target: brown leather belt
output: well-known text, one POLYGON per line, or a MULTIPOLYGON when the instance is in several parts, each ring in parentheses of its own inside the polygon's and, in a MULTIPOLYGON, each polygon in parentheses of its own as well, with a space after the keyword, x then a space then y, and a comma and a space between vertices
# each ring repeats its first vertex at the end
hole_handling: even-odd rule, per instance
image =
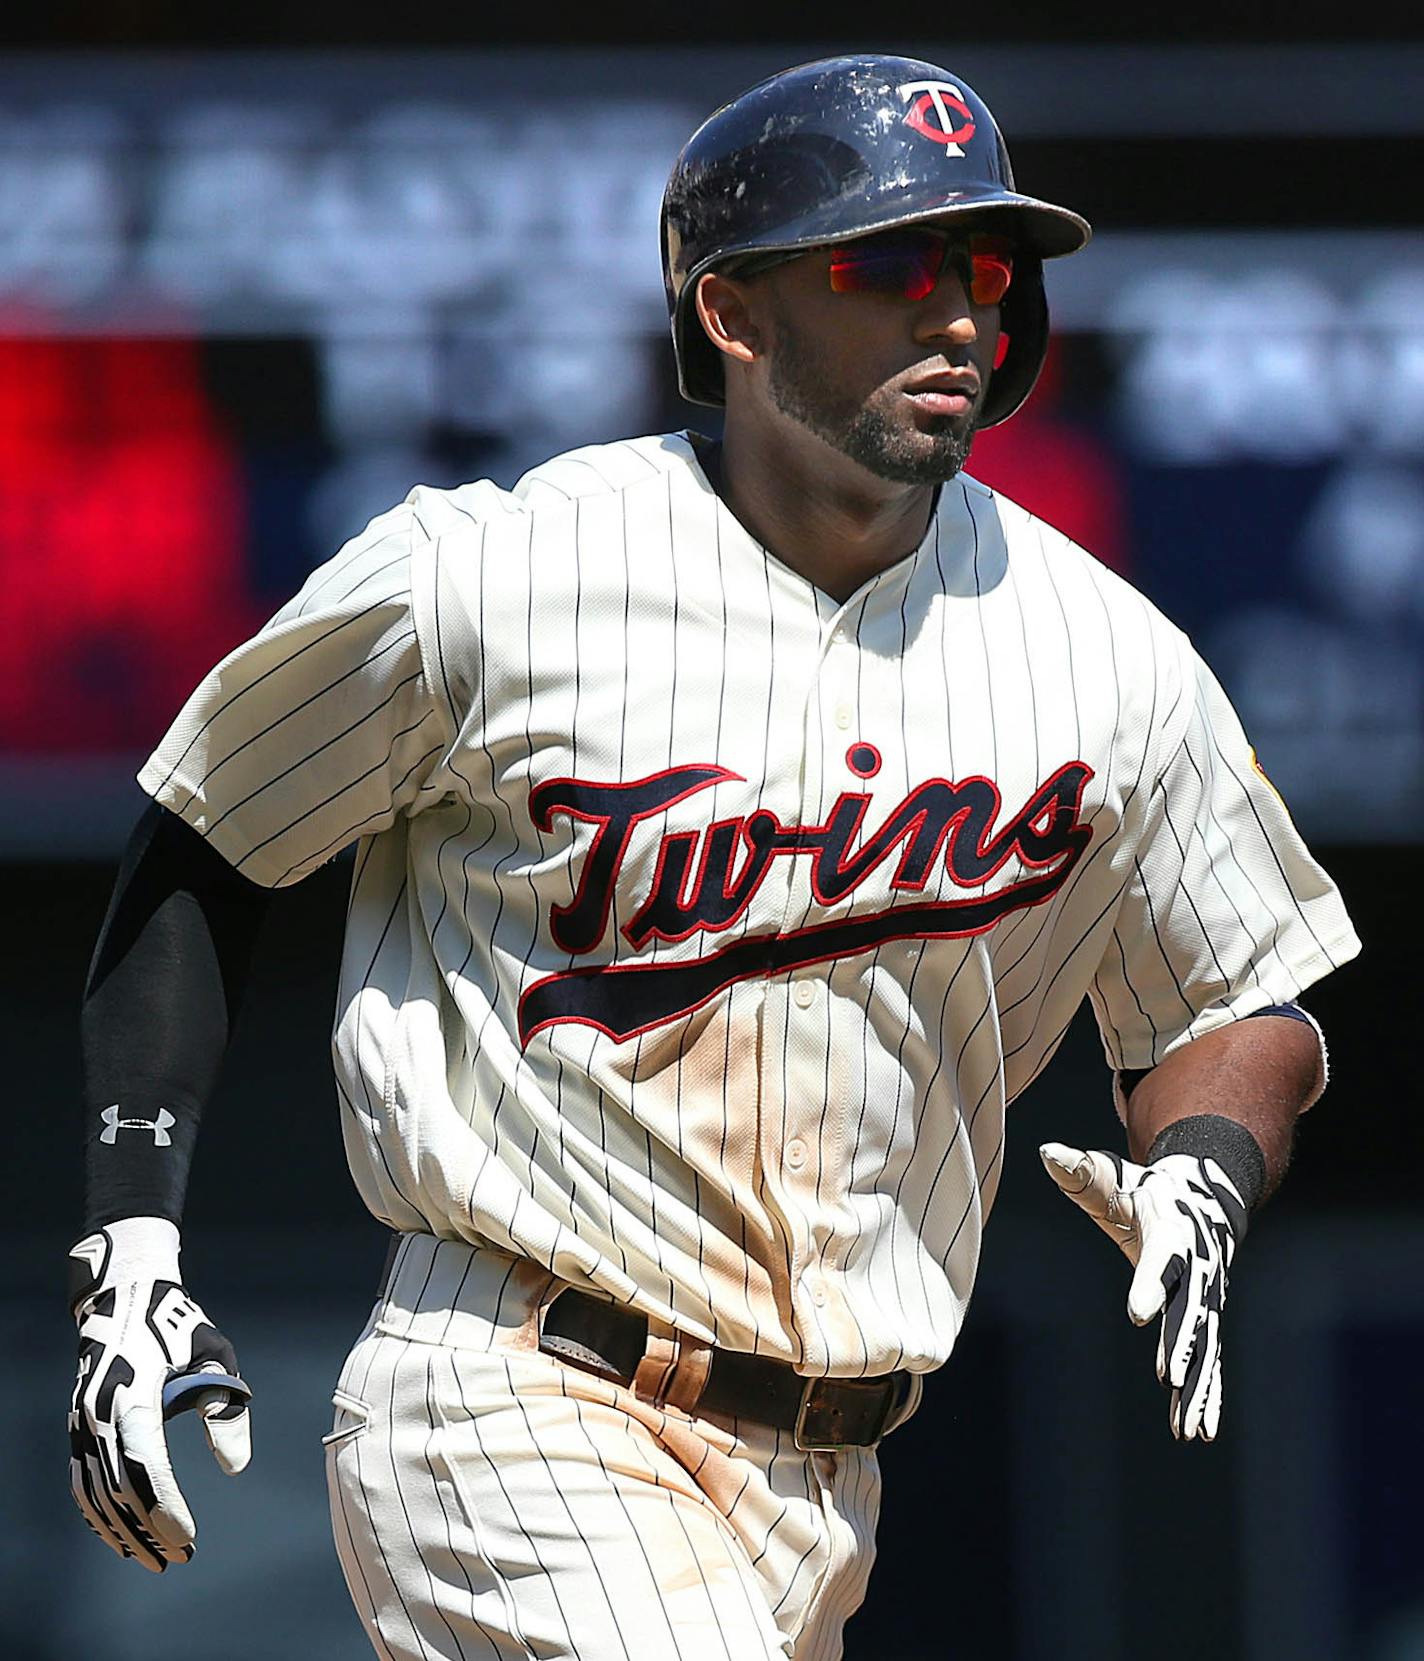
MULTIPOLYGON (((808 1378, 796 1373, 790 1365, 770 1358, 714 1348, 710 1350, 703 1383, 692 1397, 668 1398, 689 1411, 749 1419, 794 1434, 796 1446, 804 1451, 830 1451, 875 1445, 908 1397, 913 1375, 904 1370, 871 1378, 808 1378)), ((541 1325, 539 1350, 596 1375, 631 1387, 648 1351, 649 1322, 644 1315, 571 1288, 558 1295, 546 1309, 541 1325)))

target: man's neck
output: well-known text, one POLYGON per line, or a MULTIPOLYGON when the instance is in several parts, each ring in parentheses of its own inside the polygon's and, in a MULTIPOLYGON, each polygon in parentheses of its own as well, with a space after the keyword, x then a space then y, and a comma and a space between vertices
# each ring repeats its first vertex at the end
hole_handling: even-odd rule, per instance
POLYGON ((703 468, 720 497, 746 530, 780 561, 841 603, 869 580, 915 551, 927 532, 938 494, 935 485, 904 485, 878 479, 857 464, 833 452, 808 464, 803 458, 757 443, 730 423, 722 445, 702 452, 703 468))

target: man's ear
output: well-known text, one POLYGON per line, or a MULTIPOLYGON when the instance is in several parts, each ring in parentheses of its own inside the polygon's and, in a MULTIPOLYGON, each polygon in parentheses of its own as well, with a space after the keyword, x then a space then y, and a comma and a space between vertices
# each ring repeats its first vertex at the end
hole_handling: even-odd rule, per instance
POLYGON ((753 319, 745 285, 715 272, 707 272, 698 279, 695 302, 698 318, 706 335, 718 350, 737 363, 752 364, 762 353, 762 333, 753 319))

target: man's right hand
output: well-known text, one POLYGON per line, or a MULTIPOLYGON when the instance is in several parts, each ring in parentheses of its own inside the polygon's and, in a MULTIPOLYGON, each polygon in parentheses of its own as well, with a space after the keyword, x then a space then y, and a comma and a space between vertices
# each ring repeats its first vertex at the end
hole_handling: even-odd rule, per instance
POLYGON ((70 1251, 70 1300, 80 1336, 78 1371, 69 1417, 72 1492, 87 1522, 109 1547, 156 1573, 191 1558, 196 1527, 172 1471, 164 1436, 164 1385, 196 1373, 212 1373, 224 1383, 212 1392, 184 1392, 171 1411, 197 1404, 214 1457, 227 1475, 241 1471, 250 1459, 249 1389, 239 1378, 233 1348, 180 1285, 178 1230, 160 1217, 118 1220, 79 1241, 70 1251))

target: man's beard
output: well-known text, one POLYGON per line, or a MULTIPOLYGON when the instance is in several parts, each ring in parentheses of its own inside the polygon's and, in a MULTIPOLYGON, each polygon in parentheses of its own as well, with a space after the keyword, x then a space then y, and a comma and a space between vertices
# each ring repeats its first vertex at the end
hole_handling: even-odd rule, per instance
POLYGON ((776 341, 769 369, 769 391, 777 409, 877 476, 891 481, 917 484, 946 482, 957 474, 970 454, 974 433, 973 418, 935 417, 926 430, 895 431, 882 413, 857 401, 825 373, 803 335, 779 306, 775 317, 776 341))

